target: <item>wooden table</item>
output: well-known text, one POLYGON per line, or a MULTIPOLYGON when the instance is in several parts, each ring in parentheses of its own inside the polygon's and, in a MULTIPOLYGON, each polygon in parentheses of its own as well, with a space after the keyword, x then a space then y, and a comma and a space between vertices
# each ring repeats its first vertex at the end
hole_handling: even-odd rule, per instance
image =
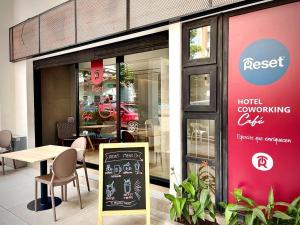
MULTIPOLYGON (((30 163, 33 163, 40 162, 40 175, 46 175, 47 173, 47 160, 53 159, 57 156, 62 152, 70 148, 70 147, 59 146, 53 145, 49 145, 45 146, 39 147, 36 148, 2 154, 1 157, 23 161, 30 163)), ((41 184, 41 197, 38 201, 38 205, 37 210, 39 211, 46 210, 52 208, 51 199, 48 195, 48 188, 46 184, 41 184)), ((34 204, 34 200, 29 203, 28 202, 27 208, 33 211, 35 210, 34 204)), ((61 199, 57 197, 55 197, 55 204, 56 206, 60 204, 61 203, 61 199)))
MULTIPOLYGON (((98 129, 111 127, 115 127, 117 125, 113 124, 103 124, 101 125, 84 125, 79 127, 82 129, 98 129)), ((95 152, 95 149, 89 136, 90 135, 83 135, 86 136, 87 139, 90 146, 93 152, 94 150, 95 152)))

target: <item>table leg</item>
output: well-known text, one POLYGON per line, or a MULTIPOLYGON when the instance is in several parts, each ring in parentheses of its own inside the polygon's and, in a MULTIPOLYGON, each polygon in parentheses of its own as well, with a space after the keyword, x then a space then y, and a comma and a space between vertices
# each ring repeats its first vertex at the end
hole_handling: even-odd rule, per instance
MULTIPOLYGON (((51 209, 52 207, 51 197, 48 197, 48 186, 45 184, 41 184, 41 199, 40 197, 37 201, 37 211, 41 211, 51 209)), ((46 175, 47 173, 47 161, 41 161, 40 164, 40 175, 46 175)), ((28 202, 27 208, 30 210, 35 211, 35 202, 34 200, 29 203, 28 202)), ((57 197, 55 197, 55 206, 57 206, 61 204, 61 199, 57 197)))
POLYGON ((95 149, 89 136, 87 136, 87 140, 88 140, 90 147, 91 145, 92 151, 95 151, 95 149))

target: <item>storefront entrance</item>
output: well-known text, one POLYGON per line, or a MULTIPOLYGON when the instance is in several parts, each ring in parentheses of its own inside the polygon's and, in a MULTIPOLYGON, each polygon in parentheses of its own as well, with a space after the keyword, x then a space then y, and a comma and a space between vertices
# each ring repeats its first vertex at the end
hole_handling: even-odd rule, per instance
MULTIPOLYGON (((83 59, 68 66, 76 69, 69 73, 70 82, 74 84, 72 90, 76 100, 68 103, 68 108, 75 108, 75 113, 70 112, 68 115, 60 115, 57 120, 44 121, 43 109, 45 101, 44 97, 36 99, 36 113, 42 112, 40 122, 36 123, 36 128, 41 130, 40 138, 37 135, 37 140, 42 140, 41 144, 44 144, 44 139, 50 135, 52 140, 46 144, 53 144, 61 143, 66 145, 71 144, 60 142, 59 131, 50 133, 45 131, 45 127, 51 122, 51 127, 59 129, 57 124, 71 119, 74 123, 74 137, 79 136, 86 136, 89 144, 88 146, 89 150, 86 155, 86 162, 89 167, 98 169, 99 159, 99 152, 98 147, 100 143, 128 141, 133 142, 148 142, 150 151, 150 173, 152 182, 161 185, 168 186, 169 180, 169 92, 169 84, 168 47, 162 48, 146 51, 139 51, 136 53, 128 51, 124 55, 113 57, 104 57, 88 60, 83 59), (130 136, 131 140, 126 140, 125 134, 130 136)), ((62 100, 63 96, 58 96, 54 97, 53 93, 41 86, 44 76, 43 71, 46 69, 37 69, 35 75, 35 94, 41 93, 58 104, 62 100)), ((57 85, 61 83, 61 77, 56 77, 55 81, 57 85)), ((46 70, 50 71, 56 68, 52 66, 46 70)))

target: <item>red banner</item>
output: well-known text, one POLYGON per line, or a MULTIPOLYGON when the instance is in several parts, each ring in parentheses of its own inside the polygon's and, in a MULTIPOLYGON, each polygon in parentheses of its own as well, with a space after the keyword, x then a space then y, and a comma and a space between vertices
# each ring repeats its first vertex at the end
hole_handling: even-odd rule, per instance
POLYGON ((242 188, 247 196, 254 198, 259 203, 266 203, 270 186, 274 188, 276 201, 290 201, 300 194, 300 174, 299 170, 300 150, 300 90, 299 86, 300 70, 300 44, 299 40, 300 32, 299 26, 300 16, 300 2, 271 8, 229 18, 229 39, 228 102, 228 191, 229 201, 233 200, 231 193, 235 187, 242 188))
POLYGON ((101 83, 103 79, 103 60, 101 59, 97 60, 92 60, 91 63, 91 79, 92 83, 96 85, 101 83))

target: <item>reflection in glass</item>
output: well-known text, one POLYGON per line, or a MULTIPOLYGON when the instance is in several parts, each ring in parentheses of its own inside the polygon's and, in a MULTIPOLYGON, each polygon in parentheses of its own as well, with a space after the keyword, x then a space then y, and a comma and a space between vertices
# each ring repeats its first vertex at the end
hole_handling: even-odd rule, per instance
POLYGON ((210 103, 210 78, 209 74, 203 74, 199 75, 191 75, 190 78, 190 105, 209 105, 210 103))
POLYGON ((215 167, 213 166, 208 165, 208 163, 207 161, 203 161, 199 164, 191 163, 192 162, 187 163, 187 175, 189 176, 192 172, 197 174, 200 179, 201 180, 206 184, 210 191, 211 197, 212 197, 212 201, 215 202, 216 186, 215 171, 215 167))
POLYGON ((198 157, 210 159, 214 159, 215 157, 215 121, 213 120, 197 119, 188 119, 187 122, 187 155, 191 157, 198 157))
POLYGON ((189 58, 190 60, 206 58, 210 58, 210 31, 211 27, 209 26, 204 26, 206 27, 201 27, 193 29, 190 30, 189 35, 189 58))
POLYGON ((149 142, 150 174, 152 176, 169 179, 169 94, 168 87, 169 83, 168 56, 168 48, 152 51, 129 55, 124 56, 124 62, 121 66, 120 87, 120 108, 121 124, 122 128, 128 130, 134 137, 137 142, 149 142))
MULTIPOLYGON (((79 127, 80 135, 88 136, 92 143, 96 145, 103 141, 106 142, 116 138, 116 121, 117 117, 116 108, 116 70, 115 57, 110 59, 101 59, 96 62, 96 66, 90 62, 82 63, 79 64, 79 113, 80 115, 79 120, 80 124, 79 127), (92 71, 95 71, 93 75, 92 77, 92 71)), ((86 161, 91 163, 98 164, 98 152, 87 152, 86 161)))

